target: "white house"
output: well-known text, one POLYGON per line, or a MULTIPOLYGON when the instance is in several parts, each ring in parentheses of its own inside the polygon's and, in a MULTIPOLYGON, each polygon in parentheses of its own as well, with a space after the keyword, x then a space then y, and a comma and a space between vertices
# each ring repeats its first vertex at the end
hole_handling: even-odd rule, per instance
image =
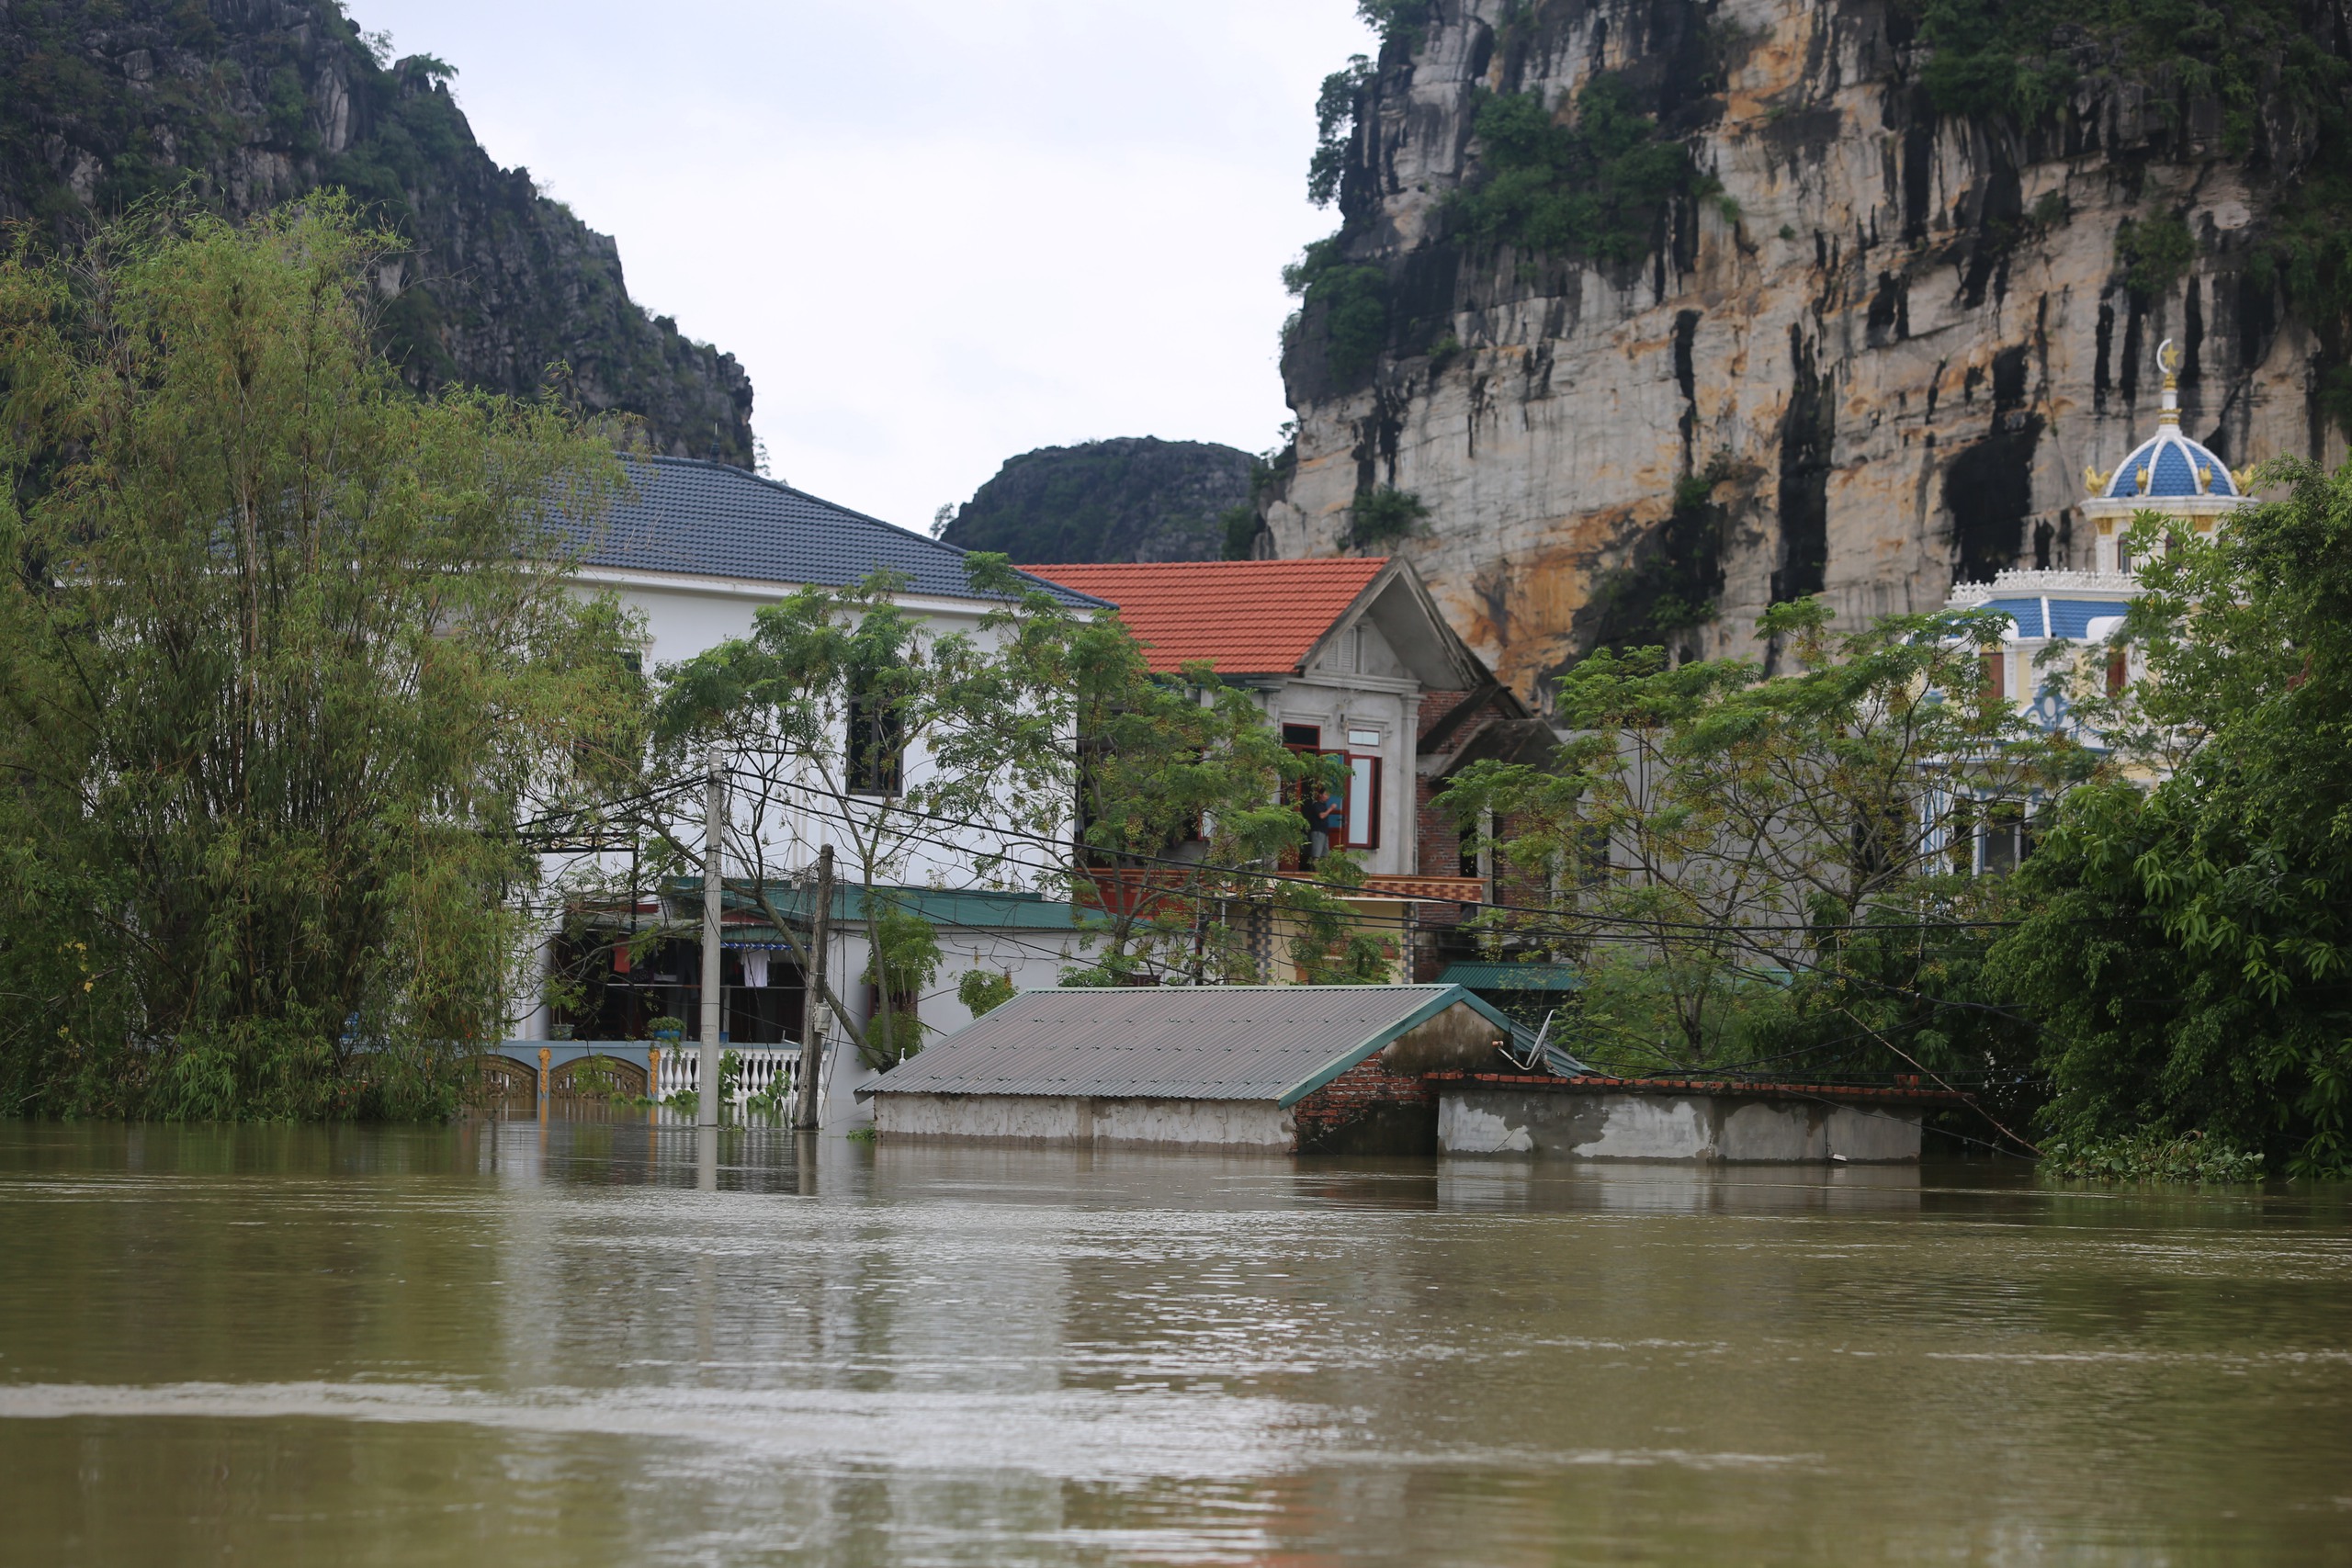
MULTIPOLYGON (((999 604, 971 588, 962 551, 727 464, 635 455, 626 459, 632 489, 605 520, 579 533, 576 580, 585 591, 609 591, 644 620, 649 668, 676 662, 752 632, 756 613, 807 586, 850 587, 886 569, 904 580, 893 602, 921 615, 931 631, 987 637, 981 622, 999 604)), ((954 991, 962 974, 979 967, 1028 986, 1053 985, 1062 965, 1083 961, 1074 909, 1032 890, 976 889, 973 857, 991 841, 984 833, 945 826, 908 845, 888 896, 934 921, 944 956, 935 990, 919 999, 919 1016, 927 1027, 948 1030, 968 1020, 954 991)), ((700 977, 688 937, 636 955, 601 940, 585 1004, 560 1010, 540 1000, 521 1021, 511 1047, 559 1036, 635 1040, 651 1017, 695 1021, 700 977)), ((723 1014, 730 1044, 784 1044, 799 1039, 807 1005, 805 979, 779 934, 736 910, 726 925, 723 1014)), ((771 818, 759 838, 763 872, 773 881, 807 870, 822 842, 834 841, 844 884, 856 880, 832 815, 862 809, 859 802, 811 795, 812 808, 771 818)), ((836 901, 828 978, 861 1027, 870 1012, 865 908, 846 891, 836 901)), ((691 923, 679 890, 647 886, 599 907, 599 919, 640 929, 691 923)), ((1055 584, 1038 583, 1081 615, 1102 609, 1099 602, 1055 584)), ((845 1066, 831 1077, 835 1103, 846 1107, 859 1075, 845 1066)), ((902 761, 909 783, 919 781, 930 762, 916 745, 902 761)), ((599 863, 607 879, 628 883, 626 857, 606 853, 599 863)), ((549 944, 548 959, 579 968, 581 957, 549 944)), ((731 860, 726 874, 739 878, 753 868, 731 860)))

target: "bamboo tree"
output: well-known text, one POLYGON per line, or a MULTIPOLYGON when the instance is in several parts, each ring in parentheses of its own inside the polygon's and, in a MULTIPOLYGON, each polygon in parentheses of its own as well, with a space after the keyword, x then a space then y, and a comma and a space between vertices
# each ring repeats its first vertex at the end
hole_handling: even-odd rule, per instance
POLYGON ((425 1112, 448 1103, 457 1056, 500 1033, 529 923, 517 899, 537 874, 520 827, 554 801, 603 786, 582 774, 636 750, 630 629, 611 602, 581 600, 565 588, 554 514, 593 517, 619 479, 608 446, 558 411, 465 393, 419 401, 371 350, 372 270, 393 241, 358 229, 339 202, 322 198, 243 226, 153 209, 103 232, 69 265, 21 245, 0 267, 0 545, 12 567, 0 599, 0 943, 12 954, 0 1016, 0 1106, 35 1111, 230 1117, 425 1112))

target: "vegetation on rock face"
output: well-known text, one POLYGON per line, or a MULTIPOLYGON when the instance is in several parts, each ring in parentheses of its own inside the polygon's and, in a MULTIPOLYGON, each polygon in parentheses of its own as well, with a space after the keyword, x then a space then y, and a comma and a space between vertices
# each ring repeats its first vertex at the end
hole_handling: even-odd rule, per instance
MULTIPOLYGON (((1626 77, 1600 72, 1588 82, 1565 123, 1540 91, 1495 93, 1475 88, 1471 113, 1477 174, 1448 197, 1443 243, 1490 253, 1508 245, 1526 260, 1544 256, 1623 266, 1651 254, 1664 239, 1668 211, 1676 202, 1702 197, 1714 187, 1696 171, 1685 142, 1663 130, 1626 77)), ((1306 379, 1341 387, 1363 379, 1402 334, 1432 345, 1443 322, 1425 307, 1400 327, 1396 305, 1399 284, 1388 267, 1361 255, 1362 224, 1351 221, 1335 234, 1308 245, 1283 279, 1301 307, 1283 329, 1286 365, 1306 371, 1306 379), (1320 364, 1308 370, 1296 357, 1304 352, 1320 364)), ((1322 82, 1317 106, 1317 140, 1308 171, 1308 195, 1318 207, 1341 198, 1376 156, 1362 142, 1367 103, 1381 80, 1381 69, 1360 55, 1322 82)), ((1384 65, 1411 53, 1431 17, 1427 5, 1365 6, 1365 16, 1384 29, 1384 65)))
POLYGON ((955 514, 940 536, 964 548, 999 552, 1019 562, 1070 563, 1216 559, 1227 553, 1234 510, 1250 503, 1252 457, 1240 450, 1210 443, 1170 442, 1144 436, 1039 449, 1010 459, 955 514))
POLYGON ((2126 266, 2126 285, 2143 302, 2161 297, 2185 276, 2195 257, 2195 241, 2185 220, 2168 213, 2140 219, 2127 219, 2120 227, 2117 241, 2117 255, 2126 266))
POLYGON ((418 391, 458 383, 524 398, 537 396, 549 364, 568 366, 566 394, 589 410, 634 412, 662 451, 752 464, 750 380, 731 357, 684 338, 667 319, 652 319, 628 299, 615 246, 535 188, 526 171, 499 169, 479 146, 446 84, 452 68, 426 55, 387 63, 381 39, 364 39, 333 0, 260 7, 209 7, 166 0, 40 0, 0 9, 0 219, 28 220, 62 244, 141 198, 171 191, 238 219, 323 186, 348 190, 370 222, 396 231, 405 243, 378 267, 380 342, 418 391))
POLYGON ((1392 545, 1417 535, 1430 511, 1417 494, 1385 486, 1361 493, 1351 509, 1347 544, 1356 549, 1369 549, 1392 545))
POLYGON ((636 637, 610 601, 582 602, 563 581, 549 508, 591 519, 622 479, 608 438, 554 410, 465 391, 416 399, 370 347, 367 305, 392 237, 358 232, 336 202, 244 225, 154 215, 99 231, 70 267, 20 246, 0 276, 0 950, 9 953, 0 1020, 0 1112, 237 1119, 435 1114, 454 1104, 459 1055, 502 1034, 512 982, 534 936, 513 894, 537 875, 521 825, 575 794, 603 795, 631 772, 637 735, 636 637))
POLYGON ((1307 244, 1300 261, 1284 267, 1282 277, 1287 290, 1301 300, 1301 309, 1284 326, 1285 345, 1296 347, 1311 329, 1321 345, 1326 368, 1335 381, 1351 381, 1369 371, 1387 344, 1389 331, 1388 278, 1382 266, 1347 262, 1342 254, 1345 231, 1307 244))
POLYGON ((1687 649, 1690 631, 1716 618, 1724 579, 1721 557, 1728 513, 1714 499, 1715 487, 1736 477, 1728 454, 1719 454, 1705 469, 1678 480, 1671 511, 1664 525, 1645 532, 1635 543, 1629 562, 1598 581, 1589 602, 1589 624, 1578 628, 1590 646, 1623 649, 1660 644, 1678 655, 1687 649))
MULTIPOLYGON (((2275 278, 2319 332, 2328 365, 2321 400, 2346 430, 2352 426, 2352 65, 2334 16, 2289 0, 1908 0, 1904 8, 1928 50, 1920 81, 1936 110, 1948 116, 1997 118, 2027 130, 2065 119, 2081 88, 2126 83, 2142 93, 2185 154, 2205 143, 2229 158, 2245 160, 2269 194, 2253 233, 2249 266, 2257 277, 2275 278)), ((2195 258, 2195 240, 2177 213, 2153 213, 2119 234, 2118 255, 2133 292, 2145 299, 2178 279, 2195 258)))
POLYGON ((1633 88, 1622 76, 1601 72, 1591 78, 1577 96, 1574 121, 1563 123, 1539 92, 1496 95, 1479 92, 1474 118, 1482 177, 1453 194, 1450 205, 1464 234, 1480 247, 1510 246, 1526 253, 1622 264, 1646 256, 1658 245, 1667 208, 1674 200, 1703 192, 1686 145, 1661 133, 1655 118, 1639 111, 1633 88))

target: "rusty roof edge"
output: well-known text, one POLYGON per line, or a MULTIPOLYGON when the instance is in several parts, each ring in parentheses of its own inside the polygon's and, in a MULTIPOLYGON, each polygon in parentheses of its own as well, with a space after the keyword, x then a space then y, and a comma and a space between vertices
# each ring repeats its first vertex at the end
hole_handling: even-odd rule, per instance
MULTIPOLYGON (((1510 1027, 1507 1019, 1496 1010, 1460 986, 1448 986, 1407 1017, 1388 1025, 1295 1085, 1277 1099, 1277 1106, 1285 1110, 1329 1082, 1408 1031, 1460 1003, 1465 1003, 1509 1034, 1510 1027)), ((1318 987, 1324 989, 1362 989, 1365 987, 1318 987)), ((1299 989, 1305 987, 1254 987, 1268 989, 1299 989)))
POLYGON ((1447 1070, 1426 1075, 1430 1082, 1439 1085, 1497 1085, 1571 1093, 1718 1094, 1731 1097, 1844 1100, 1922 1105, 1962 1105, 1973 1103, 1973 1096, 1958 1090, 1893 1086, 1812 1084, 1791 1080, 1741 1080, 1701 1077, 1632 1078, 1590 1073, 1573 1077, 1447 1070))

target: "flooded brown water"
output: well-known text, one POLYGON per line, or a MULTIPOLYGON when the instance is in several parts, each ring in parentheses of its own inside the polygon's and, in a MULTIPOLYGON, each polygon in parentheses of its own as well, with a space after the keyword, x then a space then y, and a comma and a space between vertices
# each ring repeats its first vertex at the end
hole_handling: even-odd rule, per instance
POLYGON ((2184 1195, 2039 1189, 2010 1169, 1551 1172, 1486 1162, 1361 1165, 901 1147, 729 1131, 703 1161, 694 1132, 626 1124, 474 1122, 442 1131, 184 1130, 0 1125, 0 1562, 30 1563, 2352 1563, 2352 1202, 2325 1190, 2184 1195))

